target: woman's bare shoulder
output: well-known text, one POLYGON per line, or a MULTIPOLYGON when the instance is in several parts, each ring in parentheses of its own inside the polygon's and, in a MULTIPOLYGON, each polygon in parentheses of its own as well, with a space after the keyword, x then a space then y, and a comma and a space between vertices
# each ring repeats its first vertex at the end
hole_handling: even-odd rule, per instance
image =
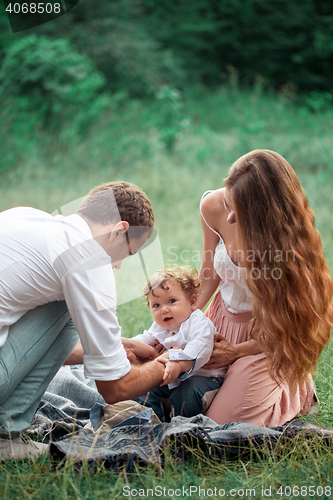
POLYGON ((205 196, 201 202, 201 211, 208 216, 213 216, 217 214, 225 211, 224 202, 224 194, 225 188, 221 188, 211 192, 206 196, 205 196))

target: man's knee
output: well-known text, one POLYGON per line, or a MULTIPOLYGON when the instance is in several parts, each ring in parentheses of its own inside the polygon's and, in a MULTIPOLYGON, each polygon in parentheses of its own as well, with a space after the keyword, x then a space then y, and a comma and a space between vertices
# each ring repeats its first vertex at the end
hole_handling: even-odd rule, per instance
POLYGON ((8 371, 0 359, 0 407, 2 402, 6 399, 7 389, 8 385, 10 381, 10 376, 8 372, 8 371))

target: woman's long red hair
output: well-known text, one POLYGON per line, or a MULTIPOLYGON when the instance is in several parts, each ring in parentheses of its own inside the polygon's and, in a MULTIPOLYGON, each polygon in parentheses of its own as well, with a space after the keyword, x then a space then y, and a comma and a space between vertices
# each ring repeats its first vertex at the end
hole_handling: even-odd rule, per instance
POLYGON ((285 382, 294 387, 297 383, 302 384, 308 379, 309 373, 313 373, 322 350, 330 338, 330 331, 333 326, 333 306, 332 302, 333 284, 325 258, 320 235, 314 225, 314 215, 308 204, 304 191, 294 171, 287 161, 277 153, 267 150, 255 150, 243 156, 234 163, 224 184, 230 191, 235 209, 237 225, 237 240, 248 285, 253 297, 253 313, 258 331, 258 340, 268 357, 271 376, 278 382, 285 382))

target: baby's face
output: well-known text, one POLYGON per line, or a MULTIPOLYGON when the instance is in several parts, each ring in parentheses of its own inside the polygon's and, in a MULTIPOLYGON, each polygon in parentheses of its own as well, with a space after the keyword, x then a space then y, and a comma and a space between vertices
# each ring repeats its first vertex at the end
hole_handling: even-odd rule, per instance
POLYGON ((189 298, 182 289, 180 284, 175 281, 171 280, 166 282, 167 289, 160 288, 160 286, 154 289, 154 296, 151 291, 148 295, 149 305, 155 322, 160 326, 170 331, 178 329, 183 322, 187 319, 196 308, 197 298, 195 294, 194 294, 189 298))

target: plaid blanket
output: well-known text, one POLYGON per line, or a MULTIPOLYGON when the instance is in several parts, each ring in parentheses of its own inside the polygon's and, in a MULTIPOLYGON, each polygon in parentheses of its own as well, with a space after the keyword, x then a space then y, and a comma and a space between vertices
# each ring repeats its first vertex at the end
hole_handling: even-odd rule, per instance
POLYGON ((204 415, 198 415, 192 418, 174 417, 170 423, 158 424, 142 423, 139 416, 135 424, 131 418, 131 425, 119 425, 102 434, 93 430, 91 425, 86 428, 90 421, 90 409, 98 402, 101 406, 105 402, 98 392, 93 381, 84 378, 82 367, 62 367, 51 383, 40 404, 33 423, 29 430, 31 434, 37 433, 43 435, 46 442, 51 442, 50 450, 53 459, 71 458, 79 464, 86 460, 93 465, 98 460, 103 460, 108 468, 116 470, 125 463, 128 472, 132 472, 134 461, 142 464, 153 463, 163 468, 166 450, 174 456, 185 461, 192 447, 200 447, 205 454, 212 458, 227 459, 250 453, 273 452, 281 449, 280 445, 286 443, 297 436, 301 436, 306 439, 319 439, 330 447, 333 441, 333 430, 320 427, 305 421, 296 419, 282 426, 269 428, 241 422, 235 422, 219 425, 204 415))

